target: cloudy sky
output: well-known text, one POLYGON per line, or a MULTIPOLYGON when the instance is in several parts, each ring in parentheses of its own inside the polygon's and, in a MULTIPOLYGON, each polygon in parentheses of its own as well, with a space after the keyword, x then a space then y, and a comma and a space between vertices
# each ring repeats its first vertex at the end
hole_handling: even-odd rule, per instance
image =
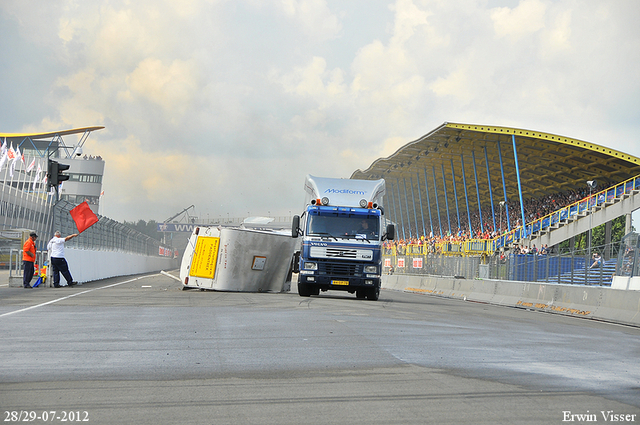
POLYGON ((377 158, 387 156, 445 122, 511 126, 577 138, 640 156, 640 2, 636 0, 395 0, 1 0, 0 5, 0 132, 40 132, 96 125, 107 127, 91 135, 83 151, 106 159, 102 214, 117 220, 163 220, 193 203, 198 217, 285 215, 302 210, 304 176, 349 177, 355 169, 365 169, 377 158))

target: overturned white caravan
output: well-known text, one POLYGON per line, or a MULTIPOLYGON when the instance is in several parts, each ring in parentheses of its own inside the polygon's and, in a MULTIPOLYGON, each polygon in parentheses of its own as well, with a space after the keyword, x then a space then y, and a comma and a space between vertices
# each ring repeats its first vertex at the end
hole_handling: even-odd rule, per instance
POLYGON ((295 243, 288 232, 284 233, 273 230, 259 230, 235 227, 216 227, 202 226, 195 228, 187 244, 180 269, 180 278, 184 289, 192 288, 221 291, 242 292, 281 292, 290 290, 287 283, 290 272, 292 255, 294 251, 295 243))

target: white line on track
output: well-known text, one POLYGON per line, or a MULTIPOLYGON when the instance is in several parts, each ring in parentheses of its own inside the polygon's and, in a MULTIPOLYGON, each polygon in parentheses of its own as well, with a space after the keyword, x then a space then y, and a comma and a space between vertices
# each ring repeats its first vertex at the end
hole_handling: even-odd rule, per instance
POLYGON ((143 276, 139 277, 125 281, 101 287, 91 289, 77 293, 36 305, 17 310, 2 314, 0 314, 0 318, 3 317, 37 308, 75 297, 84 294, 98 290, 105 289, 136 281, 142 279, 155 276, 158 276, 158 274, 143 276))

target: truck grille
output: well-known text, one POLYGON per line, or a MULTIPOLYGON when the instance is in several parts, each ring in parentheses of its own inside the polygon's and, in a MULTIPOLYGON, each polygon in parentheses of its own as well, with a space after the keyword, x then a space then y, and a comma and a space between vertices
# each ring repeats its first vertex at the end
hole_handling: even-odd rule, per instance
POLYGON ((343 249, 331 248, 327 248, 326 251, 326 257, 330 257, 347 258, 353 259, 357 258, 357 250, 353 249, 343 249))
POLYGON ((318 262, 319 272, 322 274, 326 274, 340 276, 354 276, 358 273, 358 269, 361 269, 362 266, 351 264, 330 263, 324 262, 318 262))
POLYGON ((310 257, 315 258, 331 258, 349 260, 371 261, 373 258, 374 250, 368 247, 365 249, 355 249, 335 247, 331 247, 311 246, 309 250, 310 257))

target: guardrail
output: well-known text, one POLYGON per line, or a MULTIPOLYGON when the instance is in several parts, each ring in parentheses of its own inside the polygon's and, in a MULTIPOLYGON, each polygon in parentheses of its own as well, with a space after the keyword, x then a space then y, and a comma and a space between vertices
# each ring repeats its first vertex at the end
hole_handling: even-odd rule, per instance
MULTIPOLYGON (((9 255, 9 261, 8 265, 9 269, 9 278, 18 277, 22 277, 23 275, 22 259, 23 251, 15 249, 11 249, 9 255)), ((36 259, 35 263, 38 267, 36 270, 37 273, 47 261, 47 251, 43 251, 39 250, 41 251, 36 251, 36 259)))
POLYGON ((388 255, 403 255, 407 254, 422 255, 436 254, 455 257, 458 256, 473 256, 492 255, 496 250, 496 245, 495 240, 487 239, 474 239, 463 241, 445 241, 432 244, 428 243, 414 243, 394 245, 388 245, 383 248, 383 254, 388 255))

